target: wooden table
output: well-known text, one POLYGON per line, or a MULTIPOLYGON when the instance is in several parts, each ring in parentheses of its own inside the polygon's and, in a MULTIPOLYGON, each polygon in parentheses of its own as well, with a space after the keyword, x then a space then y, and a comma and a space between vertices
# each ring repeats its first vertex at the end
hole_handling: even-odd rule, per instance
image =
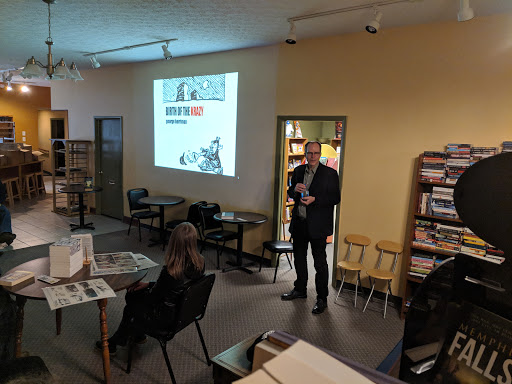
POLYGON ((94 193, 99 192, 103 190, 103 188, 94 186, 86 188, 83 184, 75 184, 59 189, 59 192, 64 193, 77 193, 79 196, 79 225, 72 223, 70 225, 72 231, 79 229, 96 229, 92 226, 93 222, 85 223, 84 212, 84 202, 83 193, 94 193))
MULTIPOLYGON (((24 308, 25 304, 28 299, 39 300, 47 300, 41 288, 49 287, 49 284, 36 280, 29 281, 26 283, 21 283, 13 287, 3 287, 9 292, 16 296, 17 309, 16 318, 16 357, 21 357, 21 345, 24 315, 24 308)), ((120 274, 97 276, 90 276, 90 270, 88 266, 83 268, 70 278, 63 278, 57 283, 51 286, 54 286, 101 278, 115 291, 120 291, 125 289, 144 278, 147 272, 146 270, 133 273, 120 274)), ((104 375, 106 383, 110 383, 110 359, 108 347, 108 332, 106 310, 107 298, 97 300, 97 304, 100 312, 99 316, 101 336, 103 347, 102 355, 104 375)), ((35 277, 50 274, 50 264, 49 257, 42 257, 27 262, 17 266, 4 274, 7 274, 16 270, 23 270, 33 272, 35 277)), ((56 309, 56 318, 57 334, 61 333, 62 309, 56 309)))
POLYGON ((176 205, 183 203, 185 201, 184 198, 176 196, 148 196, 138 200, 139 203, 145 204, 153 206, 158 206, 160 215, 159 222, 159 226, 160 234, 158 238, 152 238, 151 237, 149 247, 156 245, 162 244, 162 249, 164 249, 166 244, 166 232, 164 226, 164 210, 165 206, 176 205))
POLYGON ((244 265, 242 260, 243 246, 243 240, 244 224, 260 224, 267 221, 267 217, 261 214, 249 212, 240 212, 232 212, 234 216, 224 216, 220 213, 214 214, 214 219, 226 223, 237 224, 237 258, 235 263, 229 261, 227 262, 231 267, 224 268, 221 272, 226 272, 234 270, 241 270, 252 275, 252 271, 246 268, 244 268, 255 263, 251 262, 244 265))

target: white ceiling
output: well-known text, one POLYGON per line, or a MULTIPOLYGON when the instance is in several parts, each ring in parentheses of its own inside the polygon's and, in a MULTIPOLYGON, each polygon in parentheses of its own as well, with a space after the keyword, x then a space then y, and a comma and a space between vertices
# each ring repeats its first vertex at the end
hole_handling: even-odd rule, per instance
MULTIPOLYGON (((289 29, 288 18, 364 4, 372 4, 379 0, 138 0, 60 0, 51 6, 54 63, 63 57, 69 67, 73 60, 80 69, 91 68, 89 58, 83 54, 154 41, 175 38, 179 40, 170 43, 169 48, 174 57, 180 57, 236 49, 278 44, 284 41, 289 29)), ((0 0, 0 70, 22 67, 31 56, 44 63, 47 55, 48 17, 47 4, 40 0, 0 0)), ((456 20, 460 0, 412 0, 395 4, 383 5, 378 7, 383 13, 380 34, 388 28, 456 20)), ((373 9, 364 9, 304 20, 296 22, 298 44, 303 39, 365 31, 364 27, 373 16, 373 9)), ((152 46, 99 55, 98 60, 103 67, 119 64, 164 59, 159 44, 152 46)), ((512 0, 468 0, 477 17, 512 12, 512 0)))

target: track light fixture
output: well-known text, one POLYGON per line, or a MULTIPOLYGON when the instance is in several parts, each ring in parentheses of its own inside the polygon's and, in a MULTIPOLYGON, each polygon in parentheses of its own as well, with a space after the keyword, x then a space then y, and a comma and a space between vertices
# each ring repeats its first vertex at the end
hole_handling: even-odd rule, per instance
POLYGON ((291 44, 296 44, 296 28, 293 20, 292 20, 288 22, 290 23, 290 29, 287 37, 285 41, 286 43, 291 44))
POLYGON ((169 42, 168 40, 166 43, 166 44, 161 46, 161 47, 163 51, 163 55, 166 60, 168 60, 172 59, 172 55, 170 51, 168 50, 169 42))
POLYGON ((91 60, 92 67, 96 69, 100 67, 101 65, 97 60, 95 53, 94 55, 90 57, 90 62, 91 60))
POLYGON ((473 9, 469 7, 469 0, 460 0, 460 8, 457 17, 459 22, 462 22, 470 20, 474 18, 474 13, 473 9))
POLYGON ((12 88, 13 90, 10 80, 7 85, 7 86, 6 90, 8 91, 12 91, 12 88))
POLYGON ((380 27, 380 21, 383 15, 382 12, 375 8, 374 11, 374 19, 368 23, 369 24, 365 27, 366 31, 372 34, 376 34, 378 31, 380 27))

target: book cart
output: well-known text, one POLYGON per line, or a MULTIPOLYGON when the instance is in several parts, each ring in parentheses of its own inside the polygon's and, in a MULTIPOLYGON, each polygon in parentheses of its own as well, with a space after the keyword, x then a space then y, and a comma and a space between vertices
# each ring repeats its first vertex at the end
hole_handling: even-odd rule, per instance
POLYGON ((15 140, 15 123, 13 120, 13 116, 0 116, 0 138, 1 142, 14 142, 15 140))
POLYGON ((282 216, 285 223, 289 223, 291 219, 291 213, 294 205, 294 201, 288 198, 287 191, 291 183, 292 174, 295 167, 305 162, 305 145, 309 139, 306 138, 286 138, 285 141, 284 172, 284 184, 285 188, 283 190, 283 209, 282 216))
MULTIPOLYGON (((51 139, 51 145, 50 158, 52 174, 53 198, 53 212, 67 216, 79 215, 79 197, 77 193, 58 193, 59 189, 78 184, 84 184, 85 178, 91 176, 90 166, 92 146, 92 141, 60 139, 51 139)), ((84 199, 84 214, 90 213, 90 202, 86 199, 91 199, 90 194, 85 194, 84 199)))

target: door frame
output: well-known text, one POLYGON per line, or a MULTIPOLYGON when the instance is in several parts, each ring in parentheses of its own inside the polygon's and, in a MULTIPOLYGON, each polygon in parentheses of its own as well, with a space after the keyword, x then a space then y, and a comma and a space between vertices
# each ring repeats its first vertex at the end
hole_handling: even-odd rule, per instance
MULTIPOLYGON (((115 120, 115 119, 119 120, 121 132, 121 143, 122 155, 123 159, 122 164, 124 163, 124 147, 123 116, 94 116, 94 130, 95 134, 94 149, 94 157, 95 161, 94 166, 94 176, 95 184, 98 186, 103 187, 103 185, 96 184, 101 179, 98 172, 100 163, 101 157, 99 146, 95 145, 101 141, 99 141, 100 135, 100 124, 102 120, 115 120)), ((96 214, 102 214, 102 206, 101 198, 97 198, 95 204, 96 202, 96 214)), ((121 168, 120 181, 122 186, 121 188, 124 193, 123 170, 121 168)), ((122 216, 121 220, 124 221, 124 202, 123 193, 121 194, 122 202, 122 216)))
MULTIPOLYGON (((280 235, 281 228, 282 208, 282 198, 284 191, 283 175, 285 170, 284 157, 285 129, 285 124, 286 120, 320 121, 343 121, 344 125, 341 137, 341 144, 338 171, 339 175, 340 193, 342 192, 343 184, 343 179, 344 163, 346 142, 347 116, 319 116, 287 115, 277 115, 276 140, 275 157, 274 200, 273 212, 278 212, 273 216, 272 233, 280 235)), ((337 261, 339 254, 339 250, 338 246, 339 242, 340 210, 342 202, 340 202, 335 209, 335 218, 333 252, 333 261, 331 279, 331 283, 335 288, 336 284, 337 261)))

